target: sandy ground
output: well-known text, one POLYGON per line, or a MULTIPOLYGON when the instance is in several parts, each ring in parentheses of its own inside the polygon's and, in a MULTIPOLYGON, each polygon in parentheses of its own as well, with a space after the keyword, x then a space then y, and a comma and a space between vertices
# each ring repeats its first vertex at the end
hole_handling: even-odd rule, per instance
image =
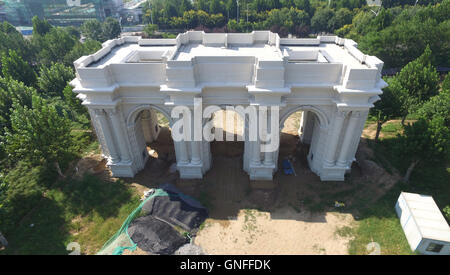
POLYGON ((252 209, 240 210, 237 219, 231 219, 224 223, 218 222, 214 220, 207 220, 204 229, 200 231, 194 242, 201 247, 208 254, 273 254, 277 255, 294 254, 347 254, 347 244, 349 240, 338 236, 335 232, 338 228, 350 225, 353 220, 352 216, 348 214, 335 213, 327 212, 325 218, 324 222, 320 217, 317 221, 315 215, 307 212, 298 213, 291 208, 283 208, 275 211, 279 218, 273 219, 271 213, 252 209))
MULTIPOLYGON (((279 161, 288 156, 294 157, 294 166, 298 176, 285 175, 279 171, 275 174, 272 189, 255 189, 242 167, 244 142, 225 142, 215 141, 210 144, 213 157, 212 169, 200 180, 181 180, 177 173, 168 173, 169 167, 175 160, 173 145, 168 128, 163 128, 156 142, 149 144, 148 150, 153 150, 152 156, 146 164, 146 168, 131 179, 124 179, 140 192, 167 182, 175 184, 182 192, 196 198, 209 209, 209 217, 195 238, 195 242, 208 254, 347 254, 349 239, 337 236, 336 229, 357 224, 354 218, 358 216, 358 205, 371 203, 384 194, 398 179, 398 175, 391 175, 371 160, 372 154, 363 135, 351 174, 345 182, 321 182, 319 177, 309 170, 306 158, 309 147, 299 142, 297 131, 301 113, 292 114, 285 123, 280 139, 281 143, 279 161), (338 209, 334 207, 335 200, 345 203, 345 207, 338 209)), ((79 170, 100 174, 103 179, 109 172, 99 173, 105 165, 101 158, 90 156, 86 161, 86 168, 81 165, 79 170)), ((229 123, 224 123, 224 135, 228 132, 235 133, 229 123)), ((239 117, 233 119, 236 129, 243 127, 239 117)), ((218 128, 221 122, 214 121, 218 128)))

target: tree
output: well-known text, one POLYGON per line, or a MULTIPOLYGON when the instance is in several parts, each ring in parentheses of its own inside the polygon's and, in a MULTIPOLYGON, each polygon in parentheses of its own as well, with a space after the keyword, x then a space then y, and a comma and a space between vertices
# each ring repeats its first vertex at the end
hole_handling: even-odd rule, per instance
POLYGON ((99 41, 102 42, 105 40, 104 37, 102 25, 98 20, 94 19, 91 19, 86 21, 82 24, 80 28, 82 33, 86 38, 99 41))
POLYGON ((179 14, 183 14, 187 11, 193 10, 192 9, 192 4, 190 0, 181 0, 181 3, 179 7, 179 14))
POLYGON ((402 103, 402 125, 408 113, 412 113, 418 110, 422 104, 432 96, 437 94, 439 89, 439 76, 435 68, 431 63, 431 51, 429 47, 427 47, 422 55, 417 59, 409 63, 396 75, 391 83, 391 89, 395 90, 400 95, 400 99, 402 103))
POLYGON ((35 15, 32 19, 33 30, 33 34, 40 35, 44 35, 48 33, 52 28, 53 26, 46 20, 41 20, 36 16, 35 15))
POLYGON ((350 10, 346 8, 341 8, 335 13, 333 17, 329 20, 328 25, 329 30, 336 30, 342 27, 347 24, 350 24, 352 21, 352 14, 350 10))
POLYGON ((3 76, 11 78, 22 82, 29 86, 33 86, 36 81, 36 75, 32 67, 19 56, 15 50, 9 50, 7 54, 5 53, 3 54, 1 59, 2 67, 2 72, 3 76))
POLYGON ((304 11, 311 15, 311 8, 310 1, 308 0, 294 0, 294 4, 296 8, 304 11))
POLYGON ((424 119, 420 119, 412 124, 404 125, 404 135, 398 135, 399 140, 398 145, 398 152, 407 159, 410 163, 403 179, 405 182, 409 182, 410 177, 415 168, 420 163, 425 160, 430 164, 448 161, 450 146, 450 129, 445 124, 444 117, 436 117, 430 121, 424 119))
POLYGON ((32 97, 32 107, 22 106, 18 104, 13 105, 13 111, 11 115, 11 130, 7 130, 5 134, 5 148, 6 152, 9 156, 8 160, 14 163, 20 160, 24 160, 37 164, 45 164, 54 163, 61 175, 59 163, 68 151, 72 143, 70 135, 70 121, 64 116, 59 115, 55 107, 46 100, 35 94, 32 97))
MULTIPOLYGON (((34 55, 35 51, 34 50, 27 39, 24 39, 24 36, 19 32, 18 32, 14 26, 5 21, 6 22, 0 23, 0 53, 3 52, 8 53, 9 50, 13 50, 17 52, 23 59, 31 64, 33 60, 34 55)), ((1 69, 1 63, 0 66, 1 69)))
POLYGON ((119 37, 121 33, 121 28, 120 24, 116 19, 109 17, 108 17, 103 24, 102 29, 102 33, 103 31, 102 37, 107 40, 109 39, 113 39, 119 37))
POLYGON ((329 28, 328 21, 334 16, 334 12, 332 9, 328 8, 324 8, 317 10, 311 20, 311 26, 315 31, 319 32, 326 31, 324 32, 328 32, 332 31, 329 28))
POLYGON ((380 100, 375 102, 374 106, 370 111, 372 116, 376 117, 377 121, 377 128, 375 137, 374 141, 378 141, 379 135, 381 131, 383 124, 389 120, 394 118, 400 116, 400 109, 401 103, 399 98, 392 90, 389 85, 387 88, 383 89, 383 94, 380 95, 380 100))
POLYGON ((152 37, 157 30, 158 30, 158 26, 155 24, 147 24, 144 28, 143 30, 147 37, 152 37))
POLYGON ((232 18, 236 18, 234 17, 237 16, 237 4, 236 0, 227 0, 226 4, 226 8, 227 12, 228 20, 232 18))
POLYGON ((64 101, 67 106, 72 111, 73 111, 78 114, 85 114, 87 113, 87 109, 82 105, 81 106, 81 101, 76 97, 77 95, 73 91, 72 86, 68 85, 64 88, 63 93, 64 101))
POLYGON ((60 63, 55 63, 48 67, 45 66, 41 67, 40 74, 38 78, 38 85, 40 93, 41 93, 47 97, 63 97, 63 91, 69 81, 71 81, 75 76, 73 71, 71 67, 67 67, 60 63))
POLYGON ((49 66, 55 62, 64 62, 66 55, 71 52, 75 45, 79 43, 78 39, 73 36, 64 28, 54 27, 48 33, 43 36, 33 36, 32 42, 37 51, 38 62, 41 66, 43 64, 49 66))
POLYGON ((69 34, 77 39, 79 39, 81 35, 80 30, 77 28, 73 26, 70 26, 66 27, 66 30, 69 34))
MULTIPOLYGON (((431 97, 429 101, 425 102, 417 112, 420 117, 428 120, 432 120, 437 117, 443 117, 446 126, 450 128, 450 89, 444 88, 438 95, 431 97)), ((449 78, 448 74, 446 78, 449 78)))
POLYGON ((22 106, 26 106, 31 107, 31 100, 32 94, 36 92, 35 88, 28 87, 21 82, 13 79, 5 78, 0 77, 0 136, 3 136, 3 132, 5 128, 11 128, 11 123, 10 116, 12 111, 12 107, 14 103, 22 106))
POLYGON ((196 4, 197 10, 202 11, 208 12, 209 11, 209 7, 207 1, 205 0, 196 0, 196 4))
POLYGON ((64 57, 64 64, 67 66, 72 66, 73 62, 82 56, 92 54, 101 49, 102 47, 101 43, 99 41, 87 39, 84 43, 81 43, 77 42, 73 48, 64 57))
POLYGON ((212 14, 217 14, 222 12, 222 9, 221 4, 219 0, 211 0, 210 2, 209 13, 212 14))

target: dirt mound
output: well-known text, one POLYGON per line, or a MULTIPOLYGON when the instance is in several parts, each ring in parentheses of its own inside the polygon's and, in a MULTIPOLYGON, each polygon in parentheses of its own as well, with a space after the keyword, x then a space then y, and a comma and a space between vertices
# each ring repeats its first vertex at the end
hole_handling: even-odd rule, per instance
POLYGON ((79 178, 83 177, 86 173, 93 174, 101 176, 104 174, 110 175, 106 165, 108 161, 99 154, 91 154, 79 160, 75 168, 75 178, 79 178))

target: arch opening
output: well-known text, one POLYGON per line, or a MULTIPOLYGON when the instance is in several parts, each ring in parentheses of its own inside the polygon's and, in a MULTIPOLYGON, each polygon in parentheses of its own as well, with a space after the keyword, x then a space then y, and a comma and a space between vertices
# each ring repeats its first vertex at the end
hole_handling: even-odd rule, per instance
POLYGON ((244 142, 245 126, 244 121, 241 116, 236 111, 232 110, 221 109, 214 112, 211 119, 214 135, 214 139, 211 143, 211 151, 213 158, 216 156, 233 158, 242 156, 244 152, 244 142))
POLYGON ((158 174, 155 176, 162 175, 176 160, 175 148, 171 133, 171 122, 170 118, 166 112, 152 106, 146 105, 148 106, 141 106, 133 111, 128 118, 128 127, 132 136, 133 149, 136 163, 138 164, 140 170, 144 168, 153 175, 158 174))
POLYGON ((278 167, 283 167, 282 160, 289 160, 298 174, 309 170, 316 171, 315 167, 316 159, 320 156, 317 156, 319 139, 321 134, 321 129, 326 127, 325 122, 326 117, 321 117, 322 114, 310 109, 305 109, 300 107, 295 109, 283 116, 280 125, 280 145, 278 155, 278 167))

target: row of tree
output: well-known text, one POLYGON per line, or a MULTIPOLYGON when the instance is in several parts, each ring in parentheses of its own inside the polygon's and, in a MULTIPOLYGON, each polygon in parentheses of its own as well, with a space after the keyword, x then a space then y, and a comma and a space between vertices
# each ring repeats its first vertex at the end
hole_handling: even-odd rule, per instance
POLYGON ((441 85, 439 75, 431 62, 432 52, 428 46, 423 54, 415 60, 409 63, 394 77, 386 79, 389 86, 383 90, 380 100, 375 103, 375 107, 371 109, 371 115, 376 118, 377 126, 375 141, 378 141, 383 124, 392 119, 401 117, 404 128, 404 134, 398 136, 397 152, 410 162, 404 178, 407 183, 415 167, 422 162, 426 161, 428 165, 444 163, 450 159, 450 77, 448 73, 441 85), (405 125, 404 120, 409 115, 418 119, 414 123, 405 125))
POLYGON ((42 197, 42 192, 54 182, 57 176, 64 177, 63 171, 67 164, 81 152, 82 148, 94 140, 90 130, 90 121, 87 111, 76 97, 68 83, 75 77, 73 66, 73 61, 84 55, 91 54, 102 47, 99 41, 87 39, 85 43, 81 43, 79 30, 72 27, 63 28, 50 25, 47 21, 34 17, 33 22, 33 36, 29 39, 24 38, 13 26, 6 22, 0 24, 0 221, 0 231, 6 233, 14 228, 25 213, 30 211, 42 197))
POLYGON ((421 55, 428 44, 433 52, 432 60, 433 64, 439 66, 449 66, 450 46, 450 0, 436 1, 400 1, 384 1, 381 9, 366 6, 366 1, 352 0, 329 1, 311 0, 257 0, 239 1, 239 13, 237 0, 220 1, 216 0, 198 0, 192 2, 188 0, 149 0, 143 7, 144 12, 143 21, 163 30, 174 29, 178 30, 197 29, 218 32, 247 32, 255 30, 269 30, 279 33, 282 38, 290 34, 302 37, 314 36, 320 33, 333 33, 343 37, 350 38, 359 43, 359 48, 366 53, 377 56, 385 62, 385 68, 400 68, 421 55))

